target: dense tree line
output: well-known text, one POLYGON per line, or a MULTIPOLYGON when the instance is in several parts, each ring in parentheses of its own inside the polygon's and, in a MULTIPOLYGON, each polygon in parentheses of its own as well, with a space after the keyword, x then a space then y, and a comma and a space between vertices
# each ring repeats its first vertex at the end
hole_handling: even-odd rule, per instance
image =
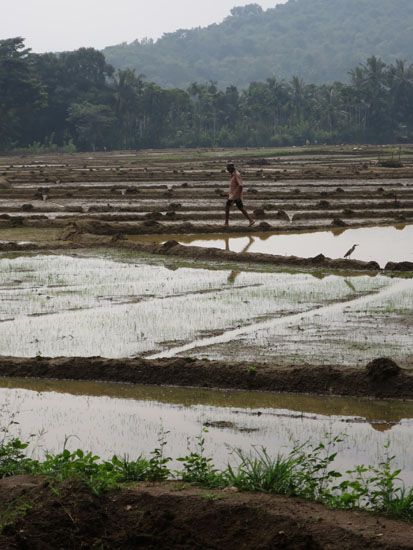
POLYGON ((257 4, 234 8, 224 22, 206 27, 168 33, 156 41, 146 39, 109 47, 104 50, 107 61, 116 68, 134 68, 161 86, 186 88, 192 82, 214 80, 223 88, 232 84, 242 88, 247 87, 250 82, 273 76, 289 79, 298 74, 310 83, 322 83, 346 79, 347 72, 372 55, 376 55, 388 63, 394 63, 396 59, 410 59, 413 51, 413 0, 290 0, 286 3, 265 11, 257 4))
POLYGON ((230 85, 223 91, 213 82, 203 84, 193 83, 186 89, 164 89, 129 69, 115 71, 105 60, 103 54, 93 49, 81 49, 69 53, 36 55, 28 51, 21 37, 0 41, 0 150, 27 147, 63 147, 67 150, 196 146, 270 146, 315 143, 368 142, 372 143, 413 141, 413 66, 401 61, 388 65, 374 56, 351 71, 350 82, 318 85, 306 83, 297 76, 288 81, 271 78, 263 82, 252 82, 244 91, 230 85))

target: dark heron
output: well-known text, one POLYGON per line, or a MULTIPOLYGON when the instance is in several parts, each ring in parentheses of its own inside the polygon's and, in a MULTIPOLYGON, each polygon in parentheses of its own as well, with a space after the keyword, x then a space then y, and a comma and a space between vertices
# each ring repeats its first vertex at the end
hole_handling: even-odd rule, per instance
POLYGON ((360 245, 356 244, 354 244, 352 248, 347 251, 347 252, 344 256, 344 258, 348 258, 352 255, 355 250, 356 247, 360 245))

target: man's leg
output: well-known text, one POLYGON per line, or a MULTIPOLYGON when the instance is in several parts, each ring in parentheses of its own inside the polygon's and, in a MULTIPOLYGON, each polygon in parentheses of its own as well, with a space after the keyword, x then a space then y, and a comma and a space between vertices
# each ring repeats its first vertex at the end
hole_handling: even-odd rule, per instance
POLYGON ((239 210, 241 211, 245 218, 249 220, 249 225, 251 226, 255 224, 255 219, 250 216, 244 207, 242 201, 240 200, 239 199, 236 203, 239 210))
POLYGON ((231 200, 227 200, 225 210, 225 224, 223 224, 227 227, 229 224, 229 220, 230 208, 232 204, 232 202, 231 200))

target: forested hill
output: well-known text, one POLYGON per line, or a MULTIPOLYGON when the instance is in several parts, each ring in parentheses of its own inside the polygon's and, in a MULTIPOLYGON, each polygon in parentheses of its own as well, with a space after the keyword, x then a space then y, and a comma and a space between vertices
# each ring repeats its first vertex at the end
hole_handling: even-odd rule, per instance
POLYGON ((317 83, 346 79, 349 70, 373 54, 388 62, 398 59, 413 60, 413 0, 290 0, 286 3, 265 11, 256 4, 234 8, 229 16, 222 23, 190 30, 182 30, 167 34, 157 41, 141 41, 109 47, 104 50, 107 61, 117 68, 134 68, 148 79, 167 87, 186 87, 189 83, 215 80, 222 87, 233 84, 245 87, 252 81, 262 80, 272 76, 287 78, 297 74, 307 81, 317 83))

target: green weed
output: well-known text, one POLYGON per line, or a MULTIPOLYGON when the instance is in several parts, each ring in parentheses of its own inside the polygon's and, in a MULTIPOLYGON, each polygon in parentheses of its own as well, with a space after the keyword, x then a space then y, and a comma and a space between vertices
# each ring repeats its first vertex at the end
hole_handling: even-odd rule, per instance
POLYGON ((151 457, 149 461, 147 471, 146 469, 145 476, 146 480, 151 481, 161 481, 165 480, 169 477, 171 473, 167 465, 173 459, 165 456, 165 448, 167 444, 166 435, 167 437, 168 432, 164 432, 162 431, 158 438, 158 442, 159 446, 155 450, 151 452, 151 457))
POLYGON ((275 458, 270 457, 265 449, 257 449, 254 455, 247 455, 238 449, 235 453, 241 463, 235 468, 228 464, 226 476, 230 486, 234 486, 243 491, 265 492, 290 495, 294 494, 294 462, 292 458, 279 455, 275 458))
MULTIPOLYGON (((140 456, 135 460, 121 459, 115 456, 111 460, 103 461, 96 455, 78 450, 72 452, 66 449, 56 454, 47 453, 43 462, 28 458, 25 453, 28 444, 16 439, 3 439, 0 443, 0 478, 26 473, 46 476, 53 482, 51 486, 58 492, 58 483, 70 479, 77 479, 86 484, 94 494, 98 495, 123 483, 142 481, 162 481, 173 478, 181 482, 195 484, 208 489, 235 487, 240 490, 296 496, 322 503, 332 508, 349 509, 362 509, 413 522, 413 488, 406 488, 399 478, 401 471, 394 467, 394 458, 386 445, 384 459, 376 466, 359 466, 342 474, 333 468, 337 445, 343 441, 343 437, 328 437, 327 441, 316 445, 307 444, 296 446, 291 452, 271 457, 264 448, 258 448, 247 454, 240 450, 233 450, 237 465, 229 465, 223 470, 216 469, 211 458, 205 455, 205 433, 205 429, 196 439, 195 447, 186 455, 177 459, 182 465, 181 470, 172 470, 169 465, 171 458, 165 454, 167 432, 160 433, 158 446, 147 458, 140 456)), ((206 493, 205 499, 217 499, 215 493, 206 493)), ((15 509, 17 515, 23 510, 15 509)), ((14 517, 13 509, 9 515, 14 517)))
POLYGON ((225 486, 225 476, 213 467, 212 458, 210 458, 205 456, 205 439, 204 435, 208 430, 204 428, 200 436, 196 437, 196 449, 184 457, 181 457, 176 460, 182 463, 183 470, 177 472, 176 475, 185 482, 195 483, 203 486, 212 488, 225 486))

